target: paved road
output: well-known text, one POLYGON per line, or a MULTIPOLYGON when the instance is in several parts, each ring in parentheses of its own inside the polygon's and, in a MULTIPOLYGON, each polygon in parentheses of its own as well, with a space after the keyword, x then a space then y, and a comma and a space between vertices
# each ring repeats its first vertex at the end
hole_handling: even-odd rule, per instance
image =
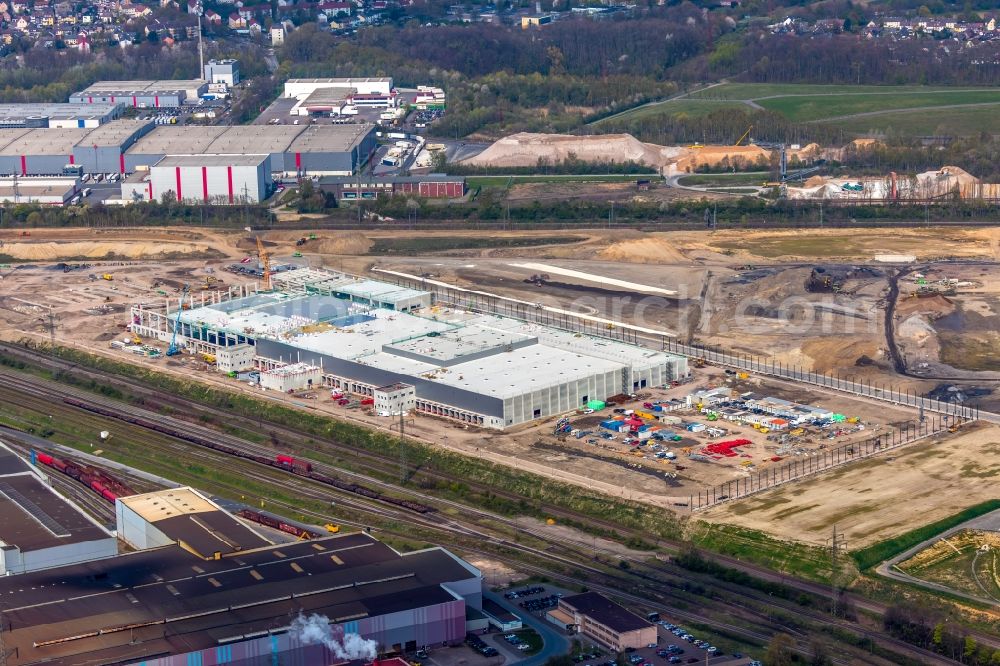
POLYGON ((543 649, 535 655, 516 662, 510 662, 507 666, 515 663, 519 666, 542 666, 550 657, 566 654, 570 648, 570 639, 553 625, 543 619, 510 605, 503 597, 484 589, 484 598, 490 599, 519 616, 525 625, 537 631, 544 641, 543 649))

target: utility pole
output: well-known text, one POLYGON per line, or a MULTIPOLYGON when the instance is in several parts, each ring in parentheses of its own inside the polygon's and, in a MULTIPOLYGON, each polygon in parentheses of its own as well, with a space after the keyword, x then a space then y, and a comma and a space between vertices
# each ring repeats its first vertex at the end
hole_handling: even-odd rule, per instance
POLYGON ((197 21, 199 45, 199 52, 200 71, 196 79, 201 79, 205 77, 204 61, 203 44, 202 27, 201 22, 203 11, 203 6, 201 2, 199 2, 197 8, 197 21))
POLYGON ((836 617, 838 602, 838 591, 837 587, 838 573, 838 566, 837 564, 839 551, 846 548, 846 540, 843 533, 838 533, 834 523, 831 539, 828 542, 831 548, 831 592, 832 614, 836 617))
POLYGON ((399 418, 399 426, 400 440, 399 444, 400 448, 400 484, 405 484, 407 477, 407 465, 405 439, 405 411, 400 407, 399 418))

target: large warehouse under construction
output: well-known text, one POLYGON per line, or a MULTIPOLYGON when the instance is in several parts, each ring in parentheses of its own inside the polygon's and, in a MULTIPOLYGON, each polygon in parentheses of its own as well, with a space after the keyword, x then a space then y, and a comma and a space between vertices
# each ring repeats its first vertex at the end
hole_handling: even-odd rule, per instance
MULTIPOLYGON (((497 430, 577 409, 588 403, 649 386, 662 385, 687 374, 685 357, 509 318, 451 310, 433 305, 431 293, 325 270, 296 269, 271 276, 276 289, 268 293, 216 294, 200 303, 191 300, 179 317, 178 339, 191 351, 214 353, 247 345, 254 347, 254 366, 263 371, 294 364, 320 369, 316 376, 327 386, 378 399, 380 389, 396 386, 402 395, 415 388, 407 408, 497 430)), ((178 303, 159 309, 137 306, 132 309, 133 331, 165 341, 171 339, 178 303)))

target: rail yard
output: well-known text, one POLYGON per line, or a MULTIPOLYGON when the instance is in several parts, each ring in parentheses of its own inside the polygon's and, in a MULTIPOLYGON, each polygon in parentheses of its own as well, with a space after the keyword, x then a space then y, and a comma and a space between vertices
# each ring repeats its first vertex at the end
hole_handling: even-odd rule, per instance
MULTIPOLYGON (((217 497, 260 529, 307 540, 362 529, 405 551, 433 541, 474 558, 481 569, 503 569, 603 591, 644 611, 658 611, 697 625, 729 650, 761 650, 776 632, 791 628, 796 651, 804 655, 829 623, 868 642, 867 663, 947 663, 938 656, 889 637, 856 615, 829 615, 830 580, 839 581, 836 604, 884 617, 894 602, 846 557, 834 565, 826 544, 830 522, 845 530, 854 549, 951 515, 953 508, 930 500, 941 489, 959 493, 964 479, 990 474, 996 379, 985 351, 998 283, 991 267, 997 239, 976 229, 951 232, 934 256, 920 255, 921 233, 842 241, 842 254, 788 258, 775 253, 796 234, 766 233, 734 250, 733 238, 721 235, 576 232, 571 240, 536 232, 511 241, 525 245, 461 248, 462 234, 430 234, 419 253, 366 254, 381 244, 411 240, 339 233, 247 235, 161 229, 132 242, 184 246, 189 256, 137 255, 117 262, 73 259, 81 231, 6 242, 16 252, 46 252, 46 259, 2 271, 0 305, 4 313, 0 392, 2 439, 51 470, 52 482, 108 526, 114 523, 109 499, 184 484, 217 497), (489 363, 517 356, 535 382, 563 381, 563 352, 588 369, 571 381, 589 383, 567 409, 559 399, 533 413, 518 403, 532 391, 491 389, 489 363), (461 404, 428 389, 440 385, 515 402, 496 411, 480 398, 461 404), (246 367, 218 341, 254 342, 257 367, 246 367), (943 456, 962 474, 923 476, 924 462, 943 456), (264 253, 275 267, 273 286, 262 288, 258 260, 264 253), (711 566, 726 567, 763 583, 722 581, 711 566), (61 472, 57 460, 88 470, 85 485, 61 472), (407 381, 418 387, 414 406, 397 408, 407 381), (869 511, 863 494, 876 489, 882 511, 869 511), (689 560, 690 543, 717 553, 689 560), (366 372, 401 372, 376 384, 366 372), (592 383, 606 372, 618 373, 609 385, 592 383), (530 354, 552 355, 554 370, 530 354), (312 383, 289 372, 301 365, 312 383), (905 269, 892 262, 914 252, 905 269), (585 251, 599 260, 574 259, 585 251)), ((982 645, 1000 645, 984 630, 973 634, 982 645)), ((116 243, 115 231, 95 234, 96 243, 116 243)))
MULTIPOLYGON (((724 634, 731 631, 744 640, 763 641, 774 626, 769 618, 772 612, 755 616, 753 603, 744 602, 739 609, 723 605, 720 617, 740 617, 739 625, 703 614, 670 607, 691 594, 684 590, 697 575, 662 561, 651 568, 645 556, 635 553, 631 555, 618 549, 594 550, 592 537, 581 533, 568 543, 562 530, 556 539, 543 527, 533 529, 502 515, 475 509, 465 504, 434 499, 415 491, 406 491, 414 496, 438 505, 449 517, 445 522, 439 518, 425 522, 404 509, 389 508, 376 500, 337 499, 334 511, 349 510, 354 519, 332 514, 326 500, 331 492, 315 484, 289 480, 289 476, 268 464, 251 463, 253 471, 239 469, 239 475, 251 481, 240 485, 231 485, 213 478, 195 478, 202 486, 215 487, 232 497, 239 493, 245 497, 249 487, 268 497, 267 506, 293 513, 295 517, 304 516, 317 522, 335 520, 341 523, 375 528, 378 533, 406 540, 412 538, 408 530, 396 531, 403 523, 432 531, 440 541, 479 553, 485 558, 509 563, 521 570, 543 572, 569 582, 573 576, 552 571, 552 560, 577 571, 582 569, 588 572, 588 585, 595 589, 613 590, 619 584, 618 593, 628 589, 627 597, 649 607, 669 609, 671 614, 715 627, 724 634), (620 560, 629 561, 636 569, 628 576, 610 573, 604 566, 620 560), (754 616, 763 631, 748 630, 744 623, 754 616), (529 555, 529 563, 510 555, 511 551, 529 555), (671 591, 668 597, 657 591, 662 585, 671 591), (484 543, 496 546, 499 550, 483 549, 484 543), (502 526, 498 536, 492 534, 498 525, 502 526), (358 521, 359 512, 367 517, 358 521)), ((105 398, 31 379, 15 381, 20 389, 14 393, 23 397, 33 393, 37 396, 63 400, 68 393, 84 396, 76 399, 93 407, 115 404, 105 398)), ((208 468, 226 465, 227 455, 173 438, 163 438, 168 455, 183 452, 184 457, 208 468)), ((76 426, 100 427, 106 420, 94 419, 92 411, 66 404, 69 414, 34 403, 38 414, 53 413, 63 422, 75 423, 68 415, 76 413, 76 426)), ((142 427, 143 448, 149 452, 149 459, 158 459, 160 432, 142 427)), ((584 516, 555 507, 543 506, 542 511, 570 524, 584 516)), ((723 562, 762 575, 771 575, 745 564, 723 558, 723 562)), ((804 592, 823 595, 824 587, 802 582, 804 592)), ((161 424, 170 423, 194 429, 198 426, 168 417, 161 417, 161 424)), ((609 522, 605 528, 622 538, 630 531, 609 522)), ((750 599, 774 604, 767 594, 750 592, 750 599)), ((119 402, 123 413, 137 414, 142 411, 119 402)), ((116 433, 116 439, 124 440, 130 436, 127 430, 116 433)), ((12 399, 12 404, 32 404, 32 400, 12 399)), ((671 540, 658 540, 662 547, 671 548, 671 540)), ((600 531, 601 524, 588 518, 587 522, 600 531)), ((389 455, 385 459, 390 469, 396 461, 389 455)), ((259 446, 244 442, 245 449, 254 450, 259 446)), ((788 610, 802 611, 797 604, 791 603, 788 610)), ((632 532, 637 539, 646 536, 641 532, 632 532)), ((104 455, 118 457, 109 449, 104 455)), ((139 427, 136 423, 117 428, 139 427)), ((807 650, 804 640, 801 650, 807 650)))

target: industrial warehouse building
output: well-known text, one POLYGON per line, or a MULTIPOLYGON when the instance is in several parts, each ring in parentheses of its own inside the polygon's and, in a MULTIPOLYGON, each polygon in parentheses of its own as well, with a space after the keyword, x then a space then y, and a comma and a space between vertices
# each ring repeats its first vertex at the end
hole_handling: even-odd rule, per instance
POLYGON ((154 127, 151 123, 128 120, 117 120, 92 129, 27 129, 0 129, 0 175, 62 175, 65 165, 79 165, 85 173, 124 173, 124 151, 138 139, 154 127))
POLYGON ((158 126, 129 148, 124 155, 124 171, 131 172, 143 167, 151 167, 168 155, 234 155, 267 153, 272 173, 290 176, 315 175, 351 175, 365 162, 377 146, 373 124, 354 124, 353 125, 263 126, 158 126))
MULTIPOLYGON (((7 576, 15 592, 25 587, 27 573, 117 555, 117 543, 114 536, 101 527, 73 504, 51 489, 33 467, 0 442, 0 519, 0 577, 7 576)), ((46 572, 43 577, 51 576, 46 572)))
POLYGON ((210 84, 223 83, 231 87, 236 85, 240 82, 239 61, 234 59, 213 60, 208 61, 204 66, 204 77, 210 84))
POLYGON ((441 547, 402 554, 363 533, 274 544, 190 489, 182 488, 126 498, 116 503, 120 531, 138 551, 81 564, 0 579, 0 594, 4 599, 4 639, 7 666, 53 662, 66 666, 101 664, 141 664, 148 666, 236 663, 246 666, 269 666, 273 664, 327 664, 339 661, 326 645, 289 632, 291 620, 300 614, 330 625, 331 634, 339 640, 353 633, 387 651, 460 642, 466 633, 466 614, 482 608, 481 573, 441 547))
POLYGON ((330 89, 341 90, 348 94, 355 94, 362 96, 386 100, 385 106, 395 105, 387 100, 394 100, 396 95, 391 77, 381 77, 379 78, 328 78, 288 79, 284 85, 284 97, 302 100, 318 90, 330 89))
MULTIPOLYGON (((243 155, 173 155, 164 157, 149 169, 148 191, 151 199, 157 201, 169 193, 178 201, 227 204, 242 203, 257 203, 269 197, 273 186, 269 157, 265 154, 247 154, 243 155)), ((123 186, 123 198, 131 184, 126 182, 123 186)))
MULTIPOLYGON (((212 156, 268 154, 269 169, 274 173, 290 176, 313 175, 350 175, 365 163, 377 146, 373 124, 311 126, 268 126, 208 127, 156 126, 153 122, 118 119, 94 128, 0 128, 0 175, 41 176, 62 175, 65 165, 79 165, 85 173, 131 173, 154 166, 168 155, 212 156)), ((210 166, 207 161, 199 166, 210 166)))
POLYGON ((120 117, 124 105, 119 103, 91 104, 48 103, 0 103, 0 128, 94 128, 120 117))
POLYGON ((358 178, 332 176, 321 178, 318 184, 319 189, 334 193, 338 199, 374 199, 381 195, 410 194, 428 198, 459 198, 465 196, 467 189, 466 178, 459 176, 449 176, 445 174, 432 173, 423 175, 407 176, 376 175, 368 174, 358 178))
POLYGON ((547 614, 549 620, 561 625, 574 628, 578 632, 617 652, 629 649, 638 649, 657 642, 657 630, 655 625, 594 591, 561 598, 557 608, 547 614))
POLYGON ((70 202, 81 191, 80 180, 70 177, 10 177, 0 176, 0 203, 25 204, 31 203, 36 204, 61 206, 70 202))
MULTIPOLYGON (((414 387, 414 410, 486 427, 500 429, 577 409, 586 403, 649 386, 662 385, 687 374, 686 358, 507 318, 460 312, 432 312, 430 293, 324 270, 296 269, 271 276, 277 291, 230 299, 210 298, 199 305, 193 299, 180 317, 179 340, 193 351, 216 352, 219 348, 248 343, 256 348, 256 366, 263 370, 301 362, 319 368, 324 385, 367 396, 396 383, 414 387)), ((132 331, 166 341, 172 336, 176 305, 173 310, 132 307, 132 331)))
POLYGON ((201 79, 194 80, 126 81, 103 81, 94 84, 84 90, 70 95, 69 102, 80 104, 114 104, 118 103, 137 108, 177 108, 186 102, 195 104, 208 89, 208 81, 201 79))
POLYGON ((117 536, 136 551, 173 545, 179 545, 193 555, 202 559, 216 559, 236 552, 270 546, 272 543, 232 515, 223 510, 199 492, 189 487, 181 487, 118 498, 115 505, 117 536))

